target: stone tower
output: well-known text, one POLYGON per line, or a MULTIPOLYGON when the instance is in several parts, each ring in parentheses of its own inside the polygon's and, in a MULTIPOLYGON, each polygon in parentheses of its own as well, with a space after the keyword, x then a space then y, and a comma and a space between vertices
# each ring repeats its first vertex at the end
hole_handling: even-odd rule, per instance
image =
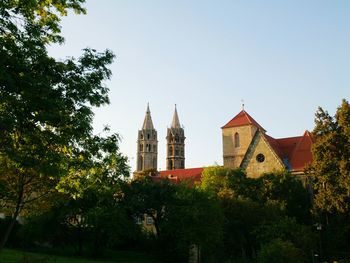
POLYGON ((259 130, 264 133, 266 132, 244 109, 232 119, 224 126, 222 128, 223 152, 223 162, 225 167, 239 168, 248 149, 258 129, 259 130))
POLYGON ((166 166, 167 170, 181 169, 185 169, 185 139, 184 130, 181 126, 179 120, 177 110, 175 104, 175 109, 172 122, 171 127, 167 129, 167 155, 166 166))
POLYGON ((153 169, 157 170, 157 155, 158 149, 157 132, 154 128, 149 107, 149 105, 147 105, 146 115, 143 124, 142 129, 138 131, 137 152, 137 171, 143 171, 153 169))

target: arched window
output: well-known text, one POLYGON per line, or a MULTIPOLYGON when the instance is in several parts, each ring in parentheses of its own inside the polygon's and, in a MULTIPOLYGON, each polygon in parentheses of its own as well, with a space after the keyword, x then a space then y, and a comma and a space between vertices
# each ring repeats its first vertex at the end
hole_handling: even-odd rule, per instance
POLYGON ((141 171, 143 170, 143 158, 141 155, 139 158, 139 165, 138 170, 141 171))
POLYGON ((239 147, 240 147, 240 141, 239 134, 236 132, 234 136, 234 144, 236 148, 239 147))
POLYGON ((173 154, 173 150, 172 146, 169 146, 169 155, 172 156, 173 154))

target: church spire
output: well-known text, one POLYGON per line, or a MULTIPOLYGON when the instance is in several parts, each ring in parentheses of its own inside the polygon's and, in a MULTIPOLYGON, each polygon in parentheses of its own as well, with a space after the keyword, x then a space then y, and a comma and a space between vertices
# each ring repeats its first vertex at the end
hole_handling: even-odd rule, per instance
POLYGON ((172 122, 171 127, 167 129, 167 165, 166 163, 167 170, 181 169, 185 169, 185 138, 184 129, 180 125, 176 105, 175 103, 175 109, 172 122))
POLYGON ((158 149, 157 132, 154 128, 148 103, 145 117, 142 129, 138 131, 137 152, 137 166, 136 171, 138 172, 152 169, 153 170, 157 170, 157 157, 158 149))
POLYGON ((175 105, 175 109, 172 122, 171 128, 181 128, 179 120, 177 111, 176 104, 175 105))
POLYGON ((149 104, 148 102, 147 107, 146 113, 144 121, 142 128, 144 130, 153 130, 154 128, 151 116, 151 113, 149 108, 149 104))

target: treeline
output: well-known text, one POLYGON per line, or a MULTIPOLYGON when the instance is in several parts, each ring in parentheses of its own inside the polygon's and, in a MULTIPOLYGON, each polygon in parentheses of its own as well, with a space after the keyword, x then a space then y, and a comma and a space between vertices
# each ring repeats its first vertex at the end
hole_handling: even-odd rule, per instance
POLYGON ((312 225, 310 194, 300 181, 290 174, 269 174, 257 179, 248 179, 242 171, 219 167, 209 167, 204 170, 202 183, 194 187, 190 187, 185 183, 176 185, 166 180, 154 182, 148 177, 132 181, 118 180, 103 176, 83 178, 74 184, 80 185, 79 195, 71 188, 67 191, 58 191, 42 202, 39 210, 27 216, 23 225, 18 226, 8 245, 23 248, 47 246, 54 250, 68 253, 74 250, 75 254, 98 257, 108 250, 119 249, 142 250, 159 255, 162 261, 171 262, 188 262, 191 246, 195 245, 200 251, 202 262, 237 262, 238 258, 246 262, 257 259, 262 262, 309 262, 312 250, 316 253, 318 241, 315 229, 312 225), (148 225, 149 229, 145 229, 147 216, 152 218, 152 225, 148 225))
POLYGON ((243 171, 220 167, 209 167, 204 170, 202 182, 194 187, 189 187, 186 182, 179 184, 174 184, 167 180, 153 182, 152 178, 147 177, 132 181, 116 180, 108 176, 81 178, 84 182, 75 182, 79 187, 79 196, 76 190, 57 191, 41 203, 41 207, 26 216, 24 225, 18 225, 8 244, 13 247, 27 249, 48 247, 57 253, 84 255, 90 257, 101 257, 106 251, 123 249, 144 251, 159 256, 161 262, 188 262, 193 244, 198 248, 203 262, 316 262, 329 256, 344 259, 344 255, 327 254, 334 248, 346 252, 350 246, 350 242, 344 242, 343 236, 347 223, 339 224, 340 217, 330 230, 325 224, 323 229, 318 229, 321 222, 312 213, 312 201, 309 189, 305 188, 301 180, 288 173, 267 174, 257 179, 247 178, 243 171), (334 244, 332 240, 343 240, 334 244), (152 218, 151 224, 145 219, 152 218))

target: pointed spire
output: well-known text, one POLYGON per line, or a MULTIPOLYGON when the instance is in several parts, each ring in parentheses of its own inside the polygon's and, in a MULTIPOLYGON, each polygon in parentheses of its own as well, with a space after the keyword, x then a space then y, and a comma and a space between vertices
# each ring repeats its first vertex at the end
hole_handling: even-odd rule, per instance
POLYGON ((153 130, 154 128, 151 116, 151 113, 149 107, 149 103, 147 103, 147 108, 145 117, 144 122, 142 128, 142 129, 147 130, 153 130))
POLYGON ((177 112, 176 103, 175 105, 175 109, 172 122, 171 128, 181 128, 177 112))

